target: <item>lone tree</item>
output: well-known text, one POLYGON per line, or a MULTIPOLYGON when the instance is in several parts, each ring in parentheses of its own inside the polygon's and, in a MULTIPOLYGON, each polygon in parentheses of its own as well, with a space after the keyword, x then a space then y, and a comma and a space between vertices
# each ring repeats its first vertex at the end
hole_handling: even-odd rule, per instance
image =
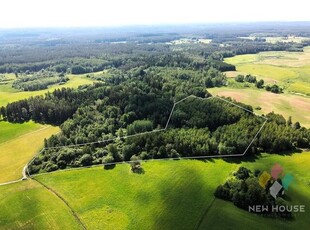
POLYGON ((133 155, 130 160, 131 170, 132 172, 141 174, 142 172, 143 174, 143 170, 141 165, 140 158, 138 156, 134 155, 133 155))

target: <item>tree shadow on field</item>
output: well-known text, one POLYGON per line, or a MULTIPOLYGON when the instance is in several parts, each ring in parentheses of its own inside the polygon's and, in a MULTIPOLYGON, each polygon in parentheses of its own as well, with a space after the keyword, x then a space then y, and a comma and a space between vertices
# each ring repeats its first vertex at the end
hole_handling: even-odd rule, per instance
POLYGON ((248 155, 246 154, 243 156, 230 157, 222 158, 225 162, 230 163, 234 163, 239 164, 243 162, 254 162, 258 160, 262 157, 261 153, 257 153, 253 154, 248 154, 248 155))
POLYGON ((109 165, 104 165, 103 168, 105 170, 111 170, 115 168, 116 166, 116 164, 107 164, 109 165))
POLYGON ((302 153, 303 152, 302 149, 296 149, 294 150, 289 150, 278 153, 276 153, 276 154, 284 156, 290 156, 296 153, 302 153))
MULTIPOLYGON (((210 205, 214 199, 213 190, 210 192, 208 181, 203 178, 203 172, 194 169, 185 165, 185 167, 177 172, 177 179, 171 180, 165 180, 158 187, 160 196, 162 201, 160 204, 160 212, 155 212, 152 227, 153 229, 170 230, 170 229, 187 230, 196 229, 201 219, 204 215, 206 210, 210 205)), ((209 180, 212 180, 211 175, 209 180)))
POLYGON ((215 163, 214 158, 203 158, 199 159, 192 159, 194 160, 206 163, 215 163))

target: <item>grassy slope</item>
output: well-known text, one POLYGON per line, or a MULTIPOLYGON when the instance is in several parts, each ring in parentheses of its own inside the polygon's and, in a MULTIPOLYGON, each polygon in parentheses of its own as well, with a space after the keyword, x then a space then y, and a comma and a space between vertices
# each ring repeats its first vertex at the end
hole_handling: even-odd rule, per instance
POLYGON ((309 170, 310 164, 310 152, 306 153, 296 154, 289 156, 271 155, 263 154, 262 158, 254 162, 247 162, 242 165, 252 169, 260 169, 269 172, 271 168, 275 163, 279 163, 284 169, 285 173, 290 173, 294 176, 294 180, 286 194, 290 197, 292 204, 301 204, 306 205, 306 213, 301 213, 296 216, 294 221, 286 221, 279 219, 276 220, 271 218, 258 216, 250 214, 246 211, 236 208, 232 203, 217 199, 214 203, 201 224, 200 229, 249 229, 249 225, 253 229, 291 229, 308 229, 310 225, 310 221, 308 215, 310 204, 310 189, 309 191, 310 174, 309 170))
POLYGON ((0 122, 0 144, 4 142, 12 139, 27 133, 33 131, 34 131, 43 127, 44 126, 36 123, 35 123, 32 121, 21 124, 17 123, 12 123, 1 121, 0 122))
POLYGON ((178 161, 155 161, 142 164, 146 174, 135 174, 131 173, 128 165, 118 165, 112 170, 104 170, 100 167, 75 171, 59 172, 47 175, 38 176, 37 179, 51 187, 62 195, 71 205, 89 229, 194 229, 202 216, 206 208, 211 204, 215 187, 220 183, 222 183, 230 172, 236 169, 237 164, 230 164, 222 160, 217 160, 207 163, 201 161, 191 160, 182 160, 178 161))
MULTIPOLYGON (((272 155, 264 154, 255 160, 238 163, 229 163, 219 159, 206 162, 194 160, 166 161, 155 161, 143 163, 145 173, 140 175, 131 173, 128 165, 117 165, 113 170, 104 170, 100 167, 70 171, 63 171, 37 176, 37 179, 51 187, 66 199, 89 229, 196 229, 201 217, 202 219, 199 229, 250 229, 280 229, 307 229, 310 223, 307 213, 310 202, 310 192, 309 188, 310 174, 309 170, 310 152, 290 156, 272 155), (300 215, 293 221, 286 222, 282 220, 257 216, 235 207, 232 203, 217 199, 212 203, 214 191, 217 185, 221 183, 241 164, 252 169, 268 170, 276 163, 280 163, 287 173, 291 173, 294 177, 294 181, 287 192, 293 204, 306 204, 306 213, 300 215)), ((0 226, 14 228, 24 226, 25 223, 32 224, 26 227, 33 228, 44 226, 55 226, 56 215, 62 215, 58 222, 60 225, 71 224, 70 229, 78 228, 68 213, 68 209, 60 204, 57 197, 51 197, 49 192, 33 181, 28 181, 12 185, 0 187, 0 205, 5 208, 0 209, 0 226), (45 210, 54 210, 49 213, 45 210)))
POLYGON ((303 126, 310 127, 310 98, 305 97, 291 94, 287 93, 281 94, 275 94, 268 92, 264 90, 259 90, 255 88, 240 88, 223 87, 219 88, 211 88, 207 90, 212 94, 229 97, 231 97, 239 101, 253 106, 254 109, 259 106, 263 109, 254 111, 259 114, 265 113, 264 114, 268 113, 272 111, 283 115, 286 119, 290 116, 292 116, 294 122, 299 121, 303 126))
POLYGON ((234 57, 225 59, 226 62, 232 64, 236 65, 237 71, 245 73, 250 73, 254 75, 264 79, 267 83, 272 84, 276 82, 285 87, 289 91, 291 91, 306 94, 310 94, 310 47, 306 47, 303 53, 299 52, 285 52, 281 51, 269 52, 263 52, 255 54, 238 55, 234 57))
POLYGON ((279 220, 275 220, 270 218, 264 218, 257 216, 253 214, 249 214, 247 211, 237 208, 230 202, 225 201, 220 199, 216 199, 211 208, 208 212, 205 218, 202 223, 198 229, 201 230, 209 229, 212 230, 223 230, 221 229, 230 230, 236 230, 234 229, 242 230, 246 230, 250 229, 257 230, 266 229, 270 230, 275 229, 295 229, 291 227, 293 226, 287 225, 286 221, 279 220))
POLYGON ((37 182, 30 180, 18 183, 4 186, 0 186, 0 229, 81 229, 79 225, 72 215, 68 208, 57 196, 50 192, 37 182))
MULTIPOLYGON (((205 212, 212 202, 214 190, 218 184, 223 182, 227 176, 239 166, 235 163, 231 164, 221 160, 206 163, 201 161, 180 160, 176 161, 152 162, 144 163, 145 174, 139 175, 130 173, 128 165, 118 165, 112 170, 104 170, 99 167, 90 169, 84 169, 76 171, 58 172, 52 174, 38 176, 37 178, 60 193, 73 207, 87 227, 93 229, 196 229, 199 220, 203 217, 200 229, 248 229, 249 225, 253 229, 260 229, 264 227, 270 229, 305 229, 310 223, 307 215, 297 216, 295 221, 287 222, 253 215, 235 207, 231 203, 216 199, 204 217, 205 212)), ((303 153, 290 156, 272 155, 264 154, 253 162, 240 162, 244 165, 252 169, 270 170, 270 167, 276 163, 280 163, 286 171, 294 175, 295 181, 290 188, 288 194, 293 204, 304 204, 310 208, 310 197, 309 185, 310 175, 309 171, 310 153, 303 153)))
POLYGON ((59 88, 68 87, 76 88, 81 85, 88 84, 92 84, 93 80, 90 79, 85 77, 85 75, 68 75, 68 76, 70 80, 64 84, 62 85, 55 85, 45 90, 33 91, 26 92, 17 90, 12 88, 12 81, 8 84, 4 85, 0 85, 0 96, 1 100, 0 102, 0 106, 4 106, 8 103, 27 98, 31 96, 42 95, 49 91, 52 91, 59 88))
POLYGON ((10 140, 0 144, 0 183, 20 179, 21 177, 22 169, 26 164, 42 146, 44 138, 47 138, 59 131, 59 127, 45 126, 40 127, 41 128, 10 140))

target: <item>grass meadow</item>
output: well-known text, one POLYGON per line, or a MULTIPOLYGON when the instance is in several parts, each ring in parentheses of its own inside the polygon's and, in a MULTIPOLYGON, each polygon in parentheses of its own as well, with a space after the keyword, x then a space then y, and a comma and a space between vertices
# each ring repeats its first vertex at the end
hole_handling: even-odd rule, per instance
POLYGON ((45 126, 42 125, 37 123, 35 123, 32 121, 26 122, 21 124, 19 123, 11 123, 3 121, 0 121, 0 144, 2 144, 2 143, 15 138, 22 135, 39 129, 45 126))
POLYGON ((213 192, 217 185, 223 182, 228 175, 237 168, 237 164, 231 164, 221 160, 217 160, 206 162, 195 160, 170 160, 166 161, 151 161, 143 164, 144 174, 135 174, 131 172, 129 164, 116 165, 115 169, 105 170, 101 167, 69 171, 58 172, 46 175, 37 176, 36 178, 42 182, 55 190, 68 201, 84 223, 88 229, 195 229, 206 209, 213 202, 213 192))
POLYGON ((35 154, 42 148, 44 139, 49 137, 54 134, 60 131, 59 127, 55 127, 47 125, 41 125, 35 124, 31 122, 22 124, 12 124, 4 122, 0 122, 0 127, 4 127, 5 131, 11 136, 9 140, 8 139, 1 129, 1 133, 0 137, 2 141, 0 144, 0 183, 6 182, 19 179, 22 177, 22 170, 26 163, 30 161, 35 154))
POLYGON ((282 114, 286 119, 290 116, 292 116, 293 122, 299 121, 303 126, 310 128, 310 98, 305 97, 298 95, 288 93, 278 94, 271 93, 266 91, 262 89, 260 90, 254 87, 246 88, 224 87, 219 88, 212 88, 208 89, 211 94, 220 96, 231 97, 238 101, 251 105, 254 109, 255 113, 260 114, 265 114, 273 111, 276 113, 282 114), (255 110, 256 107, 261 107, 261 110, 255 110))
POLYGON ((232 64, 236 66, 238 72, 251 74, 258 77, 260 79, 264 79, 266 83, 271 84, 277 83, 278 84, 285 88, 286 91, 310 95, 310 47, 305 47, 303 52, 290 52, 280 51, 262 52, 255 54, 238 55, 234 57, 228 58, 225 59, 225 62, 232 64))
POLYGON ((52 193, 37 182, 32 180, 28 180, 17 183, 0 187, 0 229, 8 230, 21 229, 82 229, 71 213, 69 209, 56 195, 52 193))
POLYGON ((269 171, 272 165, 279 162, 284 168, 285 172, 289 172, 294 176, 294 180, 287 193, 292 204, 304 204, 310 208, 309 190, 310 176, 309 170, 310 164, 310 152, 288 155, 277 155, 263 154, 255 158, 238 159, 234 158, 228 161, 217 159, 205 161, 194 160, 164 161, 150 161, 143 164, 144 174, 133 174, 127 164, 116 165, 115 169, 105 170, 99 167, 69 171, 61 171, 50 174, 36 176, 37 179, 53 189, 66 199, 89 229, 229 229, 247 229, 250 225, 252 230, 265 228, 270 229, 307 229, 310 223, 307 213, 296 216, 293 221, 285 221, 281 219, 274 219, 267 217, 257 216, 235 207, 232 203, 214 198, 213 194, 217 186, 231 176, 233 171, 242 165, 252 169, 259 169, 269 171))

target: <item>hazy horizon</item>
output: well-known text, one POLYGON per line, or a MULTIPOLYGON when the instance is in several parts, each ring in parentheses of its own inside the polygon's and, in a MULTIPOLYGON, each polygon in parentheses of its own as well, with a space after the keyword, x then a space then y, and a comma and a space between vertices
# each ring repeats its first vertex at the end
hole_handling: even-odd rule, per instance
POLYGON ((201 0, 195 0, 185 3, 177 1, 169 1, 159 0, 155 2, 138 0, 127 1, 119 0, 104 2, 97 0, 89 0, 86 2, 62 1, 58 0, 50 1, 46 1, 32 0, 25 1, 13 0, 1 3, 3 11, 0 15, 0 29, 21 28, 65 28, 70 27, 74 28, 85 27, 111 27, 134 26, 167 25, 198 24, 234 23, 261 22, 306 22, 310 21, 310 16, 307 11, 307 7, 303 7, 303 1, 297 0, 292 4, 262 0, 258 2, 252 2, 241 0, 208 2, 201 0))

